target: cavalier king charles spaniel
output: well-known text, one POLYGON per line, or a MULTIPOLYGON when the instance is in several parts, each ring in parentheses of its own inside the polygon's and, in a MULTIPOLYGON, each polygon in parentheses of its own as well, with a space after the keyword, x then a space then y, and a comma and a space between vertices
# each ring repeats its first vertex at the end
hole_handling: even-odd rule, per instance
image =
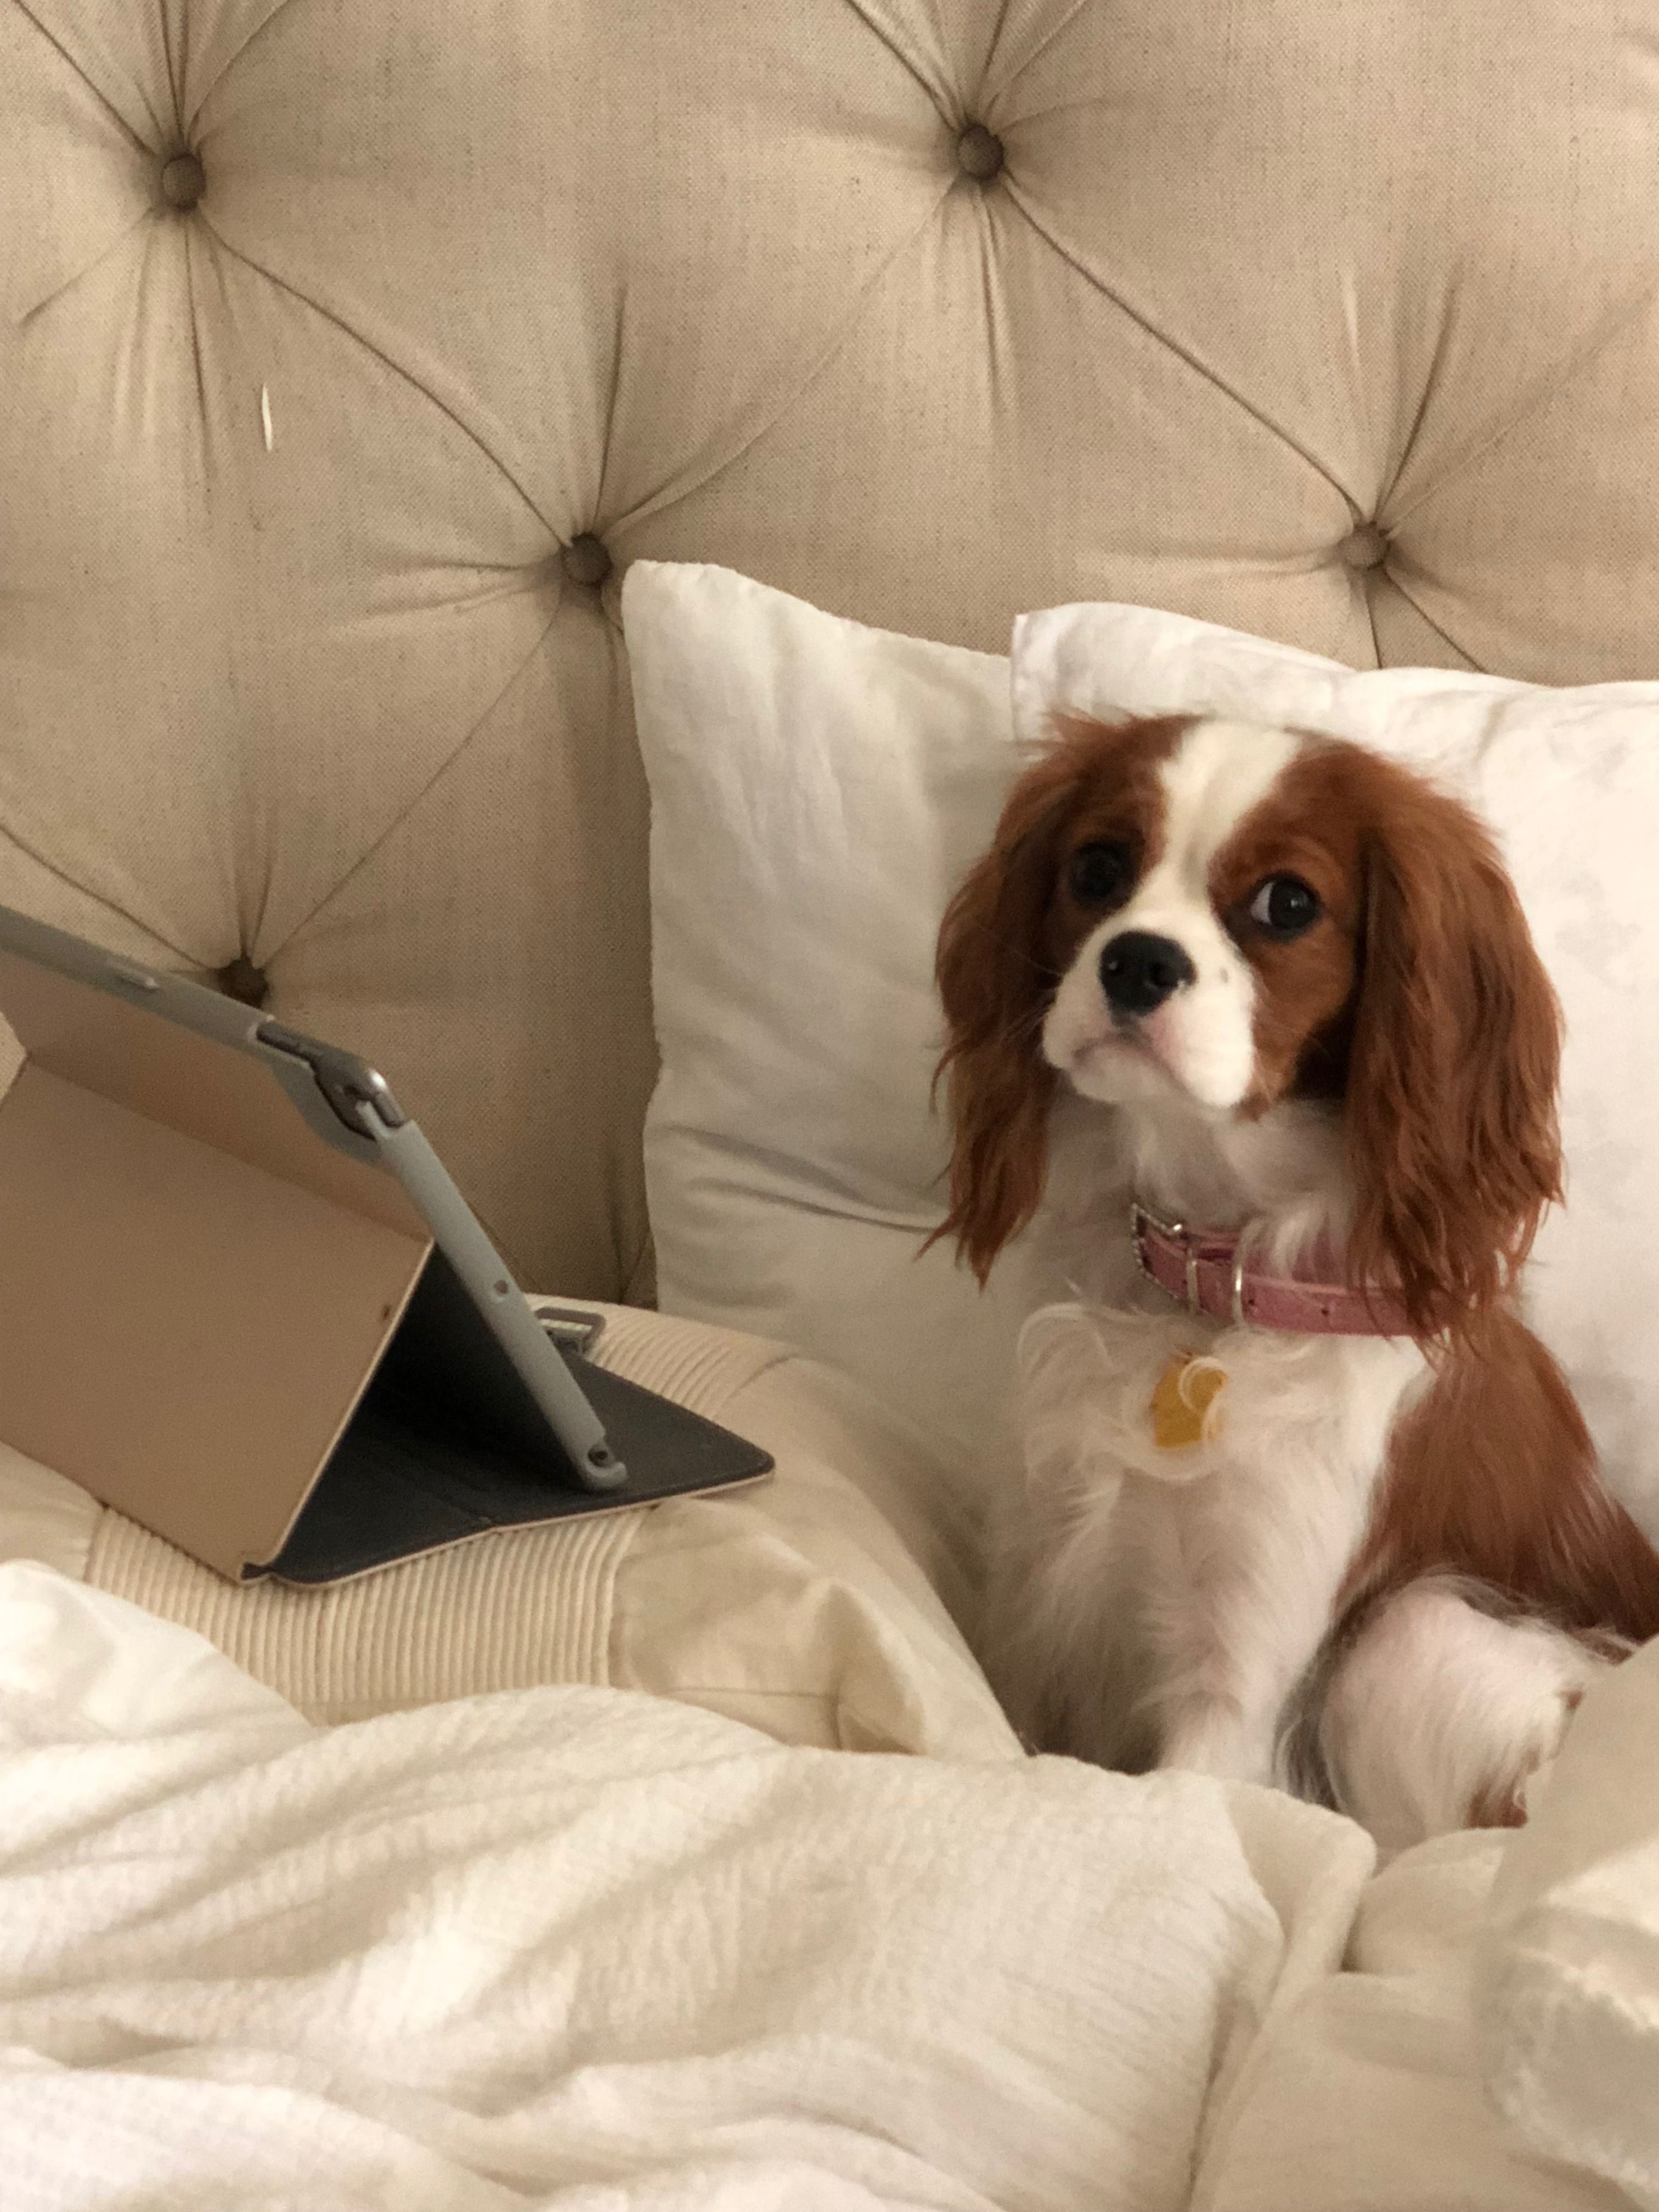
POLYGON ((938 954, 955 1139, 945 1226, 981 1279, 1016 1234, 1029 1316, 1020 1344, 1027 1482, 994 1542, 987 1659, 1026 1741, 1129 1770, 1168 1766, 1282 1786, 1353 1814, 1389 1849, 1460 1826, 1520 1822, 1526 1778, 1551 1754, 1595 1673, 1659 1629, 1659 1558, 1602 1485, 1586 1427, 1560 1371, 1516 1312, 1515 1282, 1546 1206, 1560 1196, 1558 1006, 1492 841, 1464 806, 1358 745, 1296 731, 1195 716, 1101 722, 1062 715, 945 917, 938 954))

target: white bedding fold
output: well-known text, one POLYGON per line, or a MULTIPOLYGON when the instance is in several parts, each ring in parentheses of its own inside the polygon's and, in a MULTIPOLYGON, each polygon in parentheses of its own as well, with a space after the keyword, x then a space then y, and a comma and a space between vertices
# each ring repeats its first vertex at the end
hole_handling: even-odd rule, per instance
POLYGON ((1060 1761, 974 1765, 784 1749, 732 1722, 632 1692, 562 1688, 466 1700, 325 1731, 313 1729, 192 1636, 38 1566, 0 1567, 0 2126, 6 2209, 382 2205, 491 2212, 530 2203, 626 2212, 677 2207, 1173 2207, 1186 2202, 1200 2116, 1218 2068, 1231 2075, 1277 1991, 1301 1989, 1334 1966, 1370 1856, 1358 1831, 1290 1802, 1182 1777, 1135 1783, 1060 1761))
POLYGON ((1476 1983, 1486 2078, 1497 2102, 1540 2154, 1590 2168, 1651 2212, 1659 2207, 1659 1641, 1638 1653, 1587 1696, 1547 1784, 1535 1796, 1528 1827, 1516 1836, 1494 1884, 1476 1983))

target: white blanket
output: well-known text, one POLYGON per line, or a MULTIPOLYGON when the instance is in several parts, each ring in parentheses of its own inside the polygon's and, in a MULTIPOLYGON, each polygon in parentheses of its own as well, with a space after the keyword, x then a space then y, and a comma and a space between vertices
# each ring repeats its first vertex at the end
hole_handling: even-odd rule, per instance
POLYGON ((1478 1959, 1477 1990, 1486 2075, 1496 2101, 1540 2151, 1607 2176, 1650 2212, 1659 2212, 1659 1642, 1643 1649, 1586 1700, 1528 1827, 1515 1838, 1498 1874, 1478 1959))
POLYGON ((0 1567, 0 2200, 6 2210, 396 2206, 399 2212, 824 2207, 1166 2208, 1187 2202, 1202 2113, 1217 2072, 1232 2076, 1264 2020, 1334 1966, 1370 1859, 1358 1831, 1289 1801, 1182 1777, 1138 1784, 1060 1761, 979 1765, 792 1750, 695 1709, 617 1692, 560 1688, 474 1699, 319 1731, 190 1634, 35 1565, 0 1567))
POLYGON ((1472 1968, 1494 1873, 1506 1844, 1489 1832, 1443 1838, 1401 1856, 1364 1888, 1341 1972, 1319 1978, 1275 2014, 1249 2053, 1235 2091, 1212 2112, 1194 2212, 1630 2212, 1629 2201, 1614 2187, 1541 2152, 1494 2109, 1484 2090, 1472 1968))
MULTIPOLYGON (((1572 2129, 1601 2084, 1571 2037, 1542 2041, 1561 1927, 1582 1964, 1586 1941, 1553 1903, 1579 1875, 1562 1834, 1650 1878, 1625 1915, 1649 1917, 1654 1837, 1554 1822, 1578 1797, 1551 1792, 1531 1863, 1487 1939, 1492 1960, 1522 1960, 1524 2003, 1488 1981, 1487 2059, 1531 2126, 1533 2148, 1487 2104, 1480 2087, 1472 1968, 1502 1839, 1458 1837, 1407 1855, 1369 1883, 1370 1845, 1350 1825, 1272 1794, 1174 1777, 1132 1781, 1058 1760, 983 1764, 793 1750, 688 1705, 593 1688, 518 1692, 319 1730, 194 1636, 35 1565, 0 1565, 0 2205, 5 2212, 240 2212, 386 2207, 403 2212, 866 2211, 878 2206, 1150 2212, 1193 2203, 1205 2212, 1598 2212, 1629 2200, 1563 2156, 1638 2185, 1655 2105, 1630 2096, 1654 2044, 1625 2039, 1617 2139, 1572 2129)), ((1582 1788, 1619 1790, 1639 1759, 1659 1652, 1585 1703, 1582 1788), (1617 1696, 1627 1727, 1601 1744, 1597 1699, 1617 1696)), ((1591 1896, 1601 1956, 1644 1964, 1607 1919, 1606 1881, 1591 1896)))

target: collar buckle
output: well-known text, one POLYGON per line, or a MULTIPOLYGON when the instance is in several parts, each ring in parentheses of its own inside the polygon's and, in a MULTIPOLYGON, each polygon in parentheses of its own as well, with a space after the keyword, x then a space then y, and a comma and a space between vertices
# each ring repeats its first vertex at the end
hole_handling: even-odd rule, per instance
POLYGON ((1249 1223, 1231 1238, 1194 1231, 1181 1220, 1165 1219, 1137 1199, 1129 1206, 1130 1230, 1138 1263, 1152 1281, 1159 1280, 1149 1264, 1146 1244, 1149 1234, 1155 1234, 1180 1253, 1183 1262, 1185 1304, 1190 1314, 1206 1318, 1199 1274, 1201 1246, 1217 1247, 1207 1255, 1211 1260, 1230 1267, 1230 1316, 1233 1327, 1244 1327, 1249 1318, 1244 1309, 1247 1273, 1247 1249, 1259 1221, 1249 1223))
POLYGON ((1157 1281, 1148 1263, 1146 1247, 1148 1232, 1155 1232, 1180 1250, 1184 1259, 1185 1302, 1191 1315, 1203 1317, 1198 1271, 1199 1259, 1196 1238, 1182 1221, 1164 1219, 1138 1199, 1132 1201, 1129 1210, 1130 1229, 1137 1259, 1144 1273, 1157 1281))

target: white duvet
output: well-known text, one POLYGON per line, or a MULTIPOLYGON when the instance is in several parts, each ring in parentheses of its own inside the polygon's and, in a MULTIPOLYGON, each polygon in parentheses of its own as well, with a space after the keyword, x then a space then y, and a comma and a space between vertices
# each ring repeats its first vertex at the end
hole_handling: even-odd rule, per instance
POLYGON ((692 1708, 615 1691, 558 1688, 459 1702, 319 1731, 192 1636, 40 1566, 0 1566, 0 2204, 4 2209, 388 2207, 404 2212, 645 2212, 645 2208, 1247 2208, 1604 2206, 1621 2202, 1606 2185, 1534 2158, 1485 2106, 1474 2074, 1469 1948, 1498 1846, 1486 1839, 1410 1856, 1368 1889, 1369 1845, 1347 1823, 1276 1796, 1178 1777, 1136 1783, 1060 1761, 986 1765, 793 1750, 692 1708))

